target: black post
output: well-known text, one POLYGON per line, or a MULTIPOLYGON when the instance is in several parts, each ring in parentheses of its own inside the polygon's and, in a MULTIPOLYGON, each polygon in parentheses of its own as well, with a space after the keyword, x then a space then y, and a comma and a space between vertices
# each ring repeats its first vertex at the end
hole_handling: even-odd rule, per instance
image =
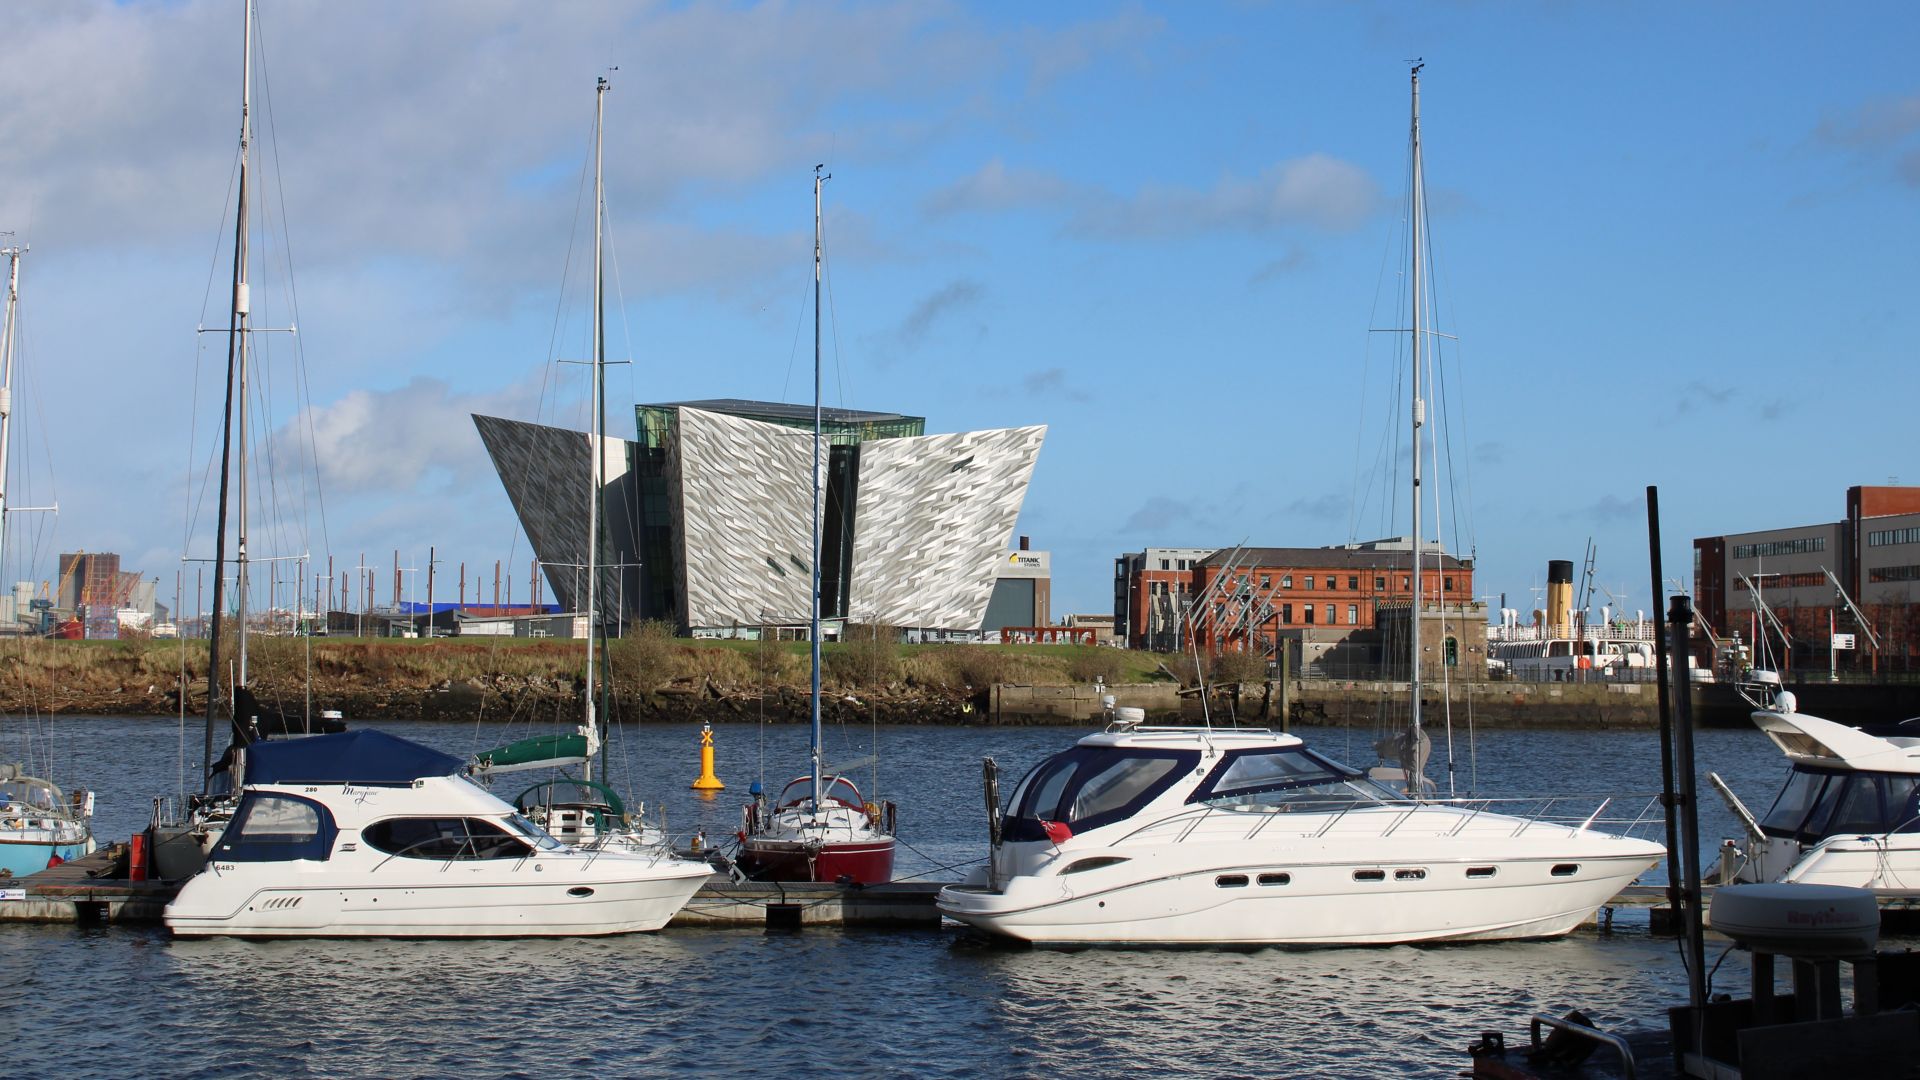
MULTIPOLYGON (((1669 909, 1677 920, 1682 912, 1681 880, 1684 875, 1679 872, 1678 833, 1674 760, 1674 734, 1668 685, 1669 653, 1665 633, 1656 633, 1657 700, 1660 729, 1662 804, 1665 810, 1665 840, 1668 856, 1668 875, 1667 898, 1669 909)), ((1665 595, 1661 555, 1657 487, 1650 485, 1647 489, 1648 523, 1653 596, 1657 599, 1665 595)), ((1689 682, 1683 684, 1685 693, 1691 693, 1689 682)))
POLYGON ((1706 1004, 1703 931, 1699 870, 1699 833, 1692 719, 1688 686, 1680 681, 1688 676, 1678 661, 1688 652, 1692 615, 1690 599, 1682 594, 1671 597, 1668 618, 1669 650, 1677 659, 1672 676, 1679 689, 1674 693, 1675 763, 1679 787, 1682 894, 1684 901, 1684 931, 1691 1004, 1698 1010, 1706 1004))

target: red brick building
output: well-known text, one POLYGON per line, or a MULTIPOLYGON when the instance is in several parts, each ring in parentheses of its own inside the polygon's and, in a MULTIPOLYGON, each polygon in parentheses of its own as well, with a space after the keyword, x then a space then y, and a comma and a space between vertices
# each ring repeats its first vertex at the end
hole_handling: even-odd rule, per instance
MULTIPOLYGON (((1270 653, 1284 632, 1307 626, 1344 632, 1375 629, 1379 606, 1398 604, 1403 610, 1413 590, 1410 545, 1404 537, 1341 547, 1220 549, 1192 561, 1187 571, 1160 567, 1142 555, 1117 559, 1116 601, 1128 600, 1145 613, 1128 622, 1116 606, 1116 631, 1131 647, 1169 650, 1184 647, 1186 636, 1170 634, 1157 623, 1150 627, 1153 601, 1163 596, 1185 626, 1189 620, 1197 639, 1214 649, 1252 646, 1270 653)), ((1474 586, 1472 561, 1431 551, 1422 561, 1422 597, 1426 604, 1454 608, 1472 602, 1474 586)))

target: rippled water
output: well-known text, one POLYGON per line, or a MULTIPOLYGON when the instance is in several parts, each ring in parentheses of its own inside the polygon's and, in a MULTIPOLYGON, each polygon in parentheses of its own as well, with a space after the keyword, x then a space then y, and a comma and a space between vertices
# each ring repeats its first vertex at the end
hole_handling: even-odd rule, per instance
MULTIPOLYGON (((1686 991, 1673 940, 1649 935, 1643 913, 1621 911, 1610 933, 1590 928, 1551 942, 1372 949, 1204 951, 1033 950, 995 946, 951 932, 679 930, 599 940, 172 942, 158 929, 0 926, 0 960, 11 974, 12 1002, 0 1014, 5 1059, 21 1074, 224 1076, 586 1076, 696 1071, 741 1075, 1107 1075, 1127 1068, 1182 1075, 1453 1076, 1465 1066, 1464 1043, 1489 1027, 1523 1039, 1527 1014, 1581 1007, 1602 1024, 1655 1024, 1686 991)), ((990 753, 1014 776, 1087 728, 880 728, 880 795, 901 803, 901 874, 929 873, 984 854, 979 758, 990 753)), ((705 801, 685 789, 697 772, 697 727, 655 726, 617 735, 615 780, 663 798, 673 831, 730 835, 764 749, 771 787, 803 769, 805 730, 736 724, 717 728, 719 774, 730 790, 705 801)), ((1481 794, 1612 793, 1633 812, 1658 785, 1658 741, 1651 732, 1498 732, 1480 734, 1471 745, 1481 794)), ((175 785, 180 737, 171 720, 63 720, 57 732, 56 771, 100 792, 99 833, 121 839, 146 822, 151 796, 175 785)), ((1755 731, 1702 732, 1699 759, 1762 810, 1786 772, 1779 756, 1755 731)), ((496 726, 420 723, 391 729, 450 751, 467 754, 515 735, 496 726)), ((1357 765, 1371 764, 1371 730, 1302 729, 1310 744, 1357 765)), ((1732 819, 1709 792, 1704 801, 1703 849, 1734 830, 1732 819)), ((834 730, 830 761, 866 755, 872 729, 834 730)), ((1744 958, 1732 954, 1717 978, 1727 988, 1746 984, 1744 958)), ((1471 774, 1464 732, 1455 740, 1461 786, 1471 774)))

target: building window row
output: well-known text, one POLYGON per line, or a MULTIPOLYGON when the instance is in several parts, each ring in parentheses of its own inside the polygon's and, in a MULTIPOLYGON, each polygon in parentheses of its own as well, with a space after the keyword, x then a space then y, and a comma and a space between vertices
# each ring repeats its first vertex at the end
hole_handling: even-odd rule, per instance
POLYGON ((1873 531, 1868 532, 1868 543, 1870 547, 1904 544, 1920 542, 1920 527, 1873 531))
POLYGON ((1912 581, 1920 580, 1920 566, 1909 565, 1874 568, 1869 571, 1869 581, 1874 583, 1912 581))
POLYGON ((1819 552, 1825 550, 1825 536, 1816 536, 1786 540, 1733 546, 1733 558, 1737 560, 1819 552))

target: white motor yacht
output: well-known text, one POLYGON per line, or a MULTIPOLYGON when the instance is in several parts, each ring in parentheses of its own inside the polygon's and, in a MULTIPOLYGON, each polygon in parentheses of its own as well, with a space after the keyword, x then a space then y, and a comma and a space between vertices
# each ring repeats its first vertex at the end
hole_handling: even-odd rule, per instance
POLYGON ((165 911, 165 922, 177 935, 466 937, 603 935, 658 929, 686 904, 711 872, 707 865, 676 858, 663 847, 649 852, 577 849, 562 844, 465 776, 462 760, 380 732, 365 730, 251 747, 247 781, 237 807, 200 873, 189 880, 165 911))
POLYGON ((1718 777, 1711 778, 1748 832, 1746 849, 1738 850, 1730 881, 1737 883, 1788 882, 1867 888, 1882 895, 1911 894, 1920 889, 1920 737, 1881 737, 1797 711, 1794 694, 1779 692, 1770 707, 1753 712, 1752 721, 1777 745, 1792 765, 1788 779, 1765 816, 1757 819, 1718 777))
POLYGON ((1264 730, 1142 726, 1122 722, 1037 765, 1022 781, 994 822, 989 867, 972 882, 942 889, 937 903, 943 914, 986 931, 1037 943, 1285 945, 1375 944, 1536 938, 1567 934, 1665 854, 1658 844, 1594 830, 1590 822, 1556 822, 1495 812, 1482 803, 1432 802, 1408 798, 1310 749, 1296 736, 1264 730))

